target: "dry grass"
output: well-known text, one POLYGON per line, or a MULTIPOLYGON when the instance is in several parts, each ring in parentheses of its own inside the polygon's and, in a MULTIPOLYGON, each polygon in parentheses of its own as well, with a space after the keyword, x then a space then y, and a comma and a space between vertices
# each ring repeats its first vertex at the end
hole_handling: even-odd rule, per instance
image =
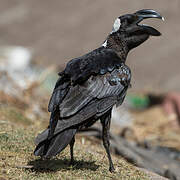
POLYGON ((173 123, 172 125, 173 122, 167 118, 167 117, 160 106, 155 106, 144 111, 140 112, 133 113, 135 120, 133 127, 133 129, 135 133, 135 135, 140 142, 145 140, 155 145, 159 145, 168 147, 175 148, 180 151, 180 132, 178 128, 174 128, 173 123))
POLYGON ((37 133, 42 127, 42 123, 33 122, 25 117, 23 115, 18 109, 14 107, 7 107, 0 107, 0 179, 29 179, 33 180, 38 179, 38 180, 43 179, 94 179, 135 179, 139 180, 148 179, 146 175, 142 172, 133 166, 128 163, 123 159, 115 156, 113 156, 113 160, 116 168, 116 173, 111 174, 108 170, 108 161, 104 149, 101 145, 94 142, 90 139, 85 138, 82 136, 78 135, 74 150, 76 163, 73 167, 68 165, 70 156, 69 155, 69 148, 67 148, 58 156, 54 159, 45 161, 43 161, 33 155, 34 146, 34 138, 37 133))

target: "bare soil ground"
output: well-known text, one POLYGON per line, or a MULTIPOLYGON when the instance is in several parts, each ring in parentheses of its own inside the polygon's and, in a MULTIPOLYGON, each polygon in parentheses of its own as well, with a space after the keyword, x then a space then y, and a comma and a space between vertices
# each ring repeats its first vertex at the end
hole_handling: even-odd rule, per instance
POLYGON ((145 141, 149 142, 153 145, 158 146, 163 146, 173 148, 180 150, 180 129, 173 126, 173 121, 168 119, 163 110, 160 106, 155 106, 153 107, 141 112, 134 112, 132 113, 135 120, 132 128, 134 132, 134 139, 136 136, 136 140, 140 142, 144 142, 145 141))
POLYGON ((105 0, 92 1, 88 0, 64 1, 60 0, 55 0, 51 1, 47 0, 28 0, 24 1, 20 0, 0 0, 0 45, 21 45, 33 48, 39 63, 44 64, 57 64, 62 68, 68 60, 81 55, 99 46, 103 42, 107 35, 111 30, 112 24, 115 18, 125 13, 130 13, 143 8, 152 8, 159 11, 166 18, 165 22, 151 20, 149 23, 155 26, 162 32, 163 36, 157 38, 153 38, 144 44, 129 55, 127 64, 132 68, 133 77, 132 84, 134 89, 151 89, 161 91, 176 90, 180 90, 179 76, 179 71, 180 63, 179 59, 180 39, 180 27, 179 23, 180 13, 180 4, 179 0, 175 0, 171 1, 167 0, 150 1, 144 0, 133 1, 105 0))

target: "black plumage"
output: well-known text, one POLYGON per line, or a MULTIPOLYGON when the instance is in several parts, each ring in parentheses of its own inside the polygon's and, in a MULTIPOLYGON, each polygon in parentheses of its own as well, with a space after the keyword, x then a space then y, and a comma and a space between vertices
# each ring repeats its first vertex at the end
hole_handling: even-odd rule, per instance
POLYGON ((110 171, 114 171, 114 169, 109 150, 109 132, 112 107, 121 105, 125 97, 127 89, 130 86, 131 74, 129 67, 125 65, 125 62, 128 52, 142 43, 149 38, 150 35, 157 36, 161 34, 155 29, 146 25, 137 24, 145 18, 162 18, 159 13, 152 10, 140 10, 133 14, 128 14, 117 18, 114 24, 112 32, 108 36, 104 44, 99 48, 83 56, 74 59, 69 62, 64 70, 59 74, 60 76, 56 84, 50 100, 48 110, 51 112, 50 123, 48 128, 37 136, 36 141, 37 146, 34 152, 35 155, 49 158, 56 155, 64 149, 70 143, 71 161, 73 163, 73 147, 75 140, 75 135, 78 130, 85 127, 89 127, 99 119, 101 120, 103 131, 103 143, 108 156, 110 167, 110 171))

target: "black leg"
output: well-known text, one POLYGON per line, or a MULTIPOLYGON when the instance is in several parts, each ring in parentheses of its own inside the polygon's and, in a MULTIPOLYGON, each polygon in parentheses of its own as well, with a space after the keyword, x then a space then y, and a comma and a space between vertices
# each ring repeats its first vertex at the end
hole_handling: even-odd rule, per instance
POLYGON ((71 141, 70 144, 70 154, 71 156, 70 165, 73 165, 74 163, 73 149, 73 148, 75 141, 75 136, 74 136, 71 141))
POLYGON ((107 154, 109 162, 109 168, 110 172, 114 172, 115 170, 111 157, 110 153, 110 149, 108 148, 110 148, 109 135, 110 126, 111 118, 111 112, 107 113, 109 114, 104 115, 101 119, 102 126, 103 130, 102 128, 103 131, 102 134, 103 132, 102 136, 103 140, 103 144, 107 154))

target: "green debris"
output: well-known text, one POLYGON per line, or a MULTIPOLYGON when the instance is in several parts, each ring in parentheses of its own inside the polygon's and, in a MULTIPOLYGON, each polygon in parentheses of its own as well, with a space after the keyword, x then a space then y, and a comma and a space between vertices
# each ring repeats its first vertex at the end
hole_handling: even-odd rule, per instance
POLYGON ((129 94, 127 97, 128 104, 131 108, 136 109, 143 109, 148 107, 150 102, 149 98, 147 96, 137 95, 129 94))

